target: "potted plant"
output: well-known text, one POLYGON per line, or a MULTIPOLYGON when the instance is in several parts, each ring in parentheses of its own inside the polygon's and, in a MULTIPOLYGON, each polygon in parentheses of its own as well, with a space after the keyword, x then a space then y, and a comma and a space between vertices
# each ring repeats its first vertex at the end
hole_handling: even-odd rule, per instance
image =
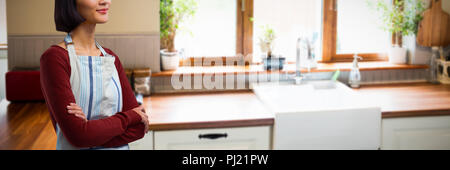
MULTIPOLYGON (((394 0, 392 4, 386 3, 386 1, 381 0, 377 0, 374 5, 378 11, 382 12, 381 16, 384 23, 383 28, 389 32, 393 33, 394 37, 394 42, 388 53, 389 58, 389 62, 397 64, 402 64, 406 63, 406 59, 407 49, 403 47, 405 47, 412 43, 416 46, 415 36, 417 33, 419 22, 423 19, 422 15, 425 8, 426 2, 423 0, 394 0), (403 42, 404 43, 400 44, 400 37, 402 37, 403 42)), ((369 0, 369 4, 372 5, 371 3, 369 0)))
POLYGON ((419 24, 422 20, 424 11, 430 7, 430 0, 409 0, 405 6, 405 10, 409 27, 411 31, 411 34, 402 37, 403 43, 403 47, 407 48, 407 56, 409 64, 429 64, 429 60, 431 55, 431 48, 422 46, 418 44, 416 35, 418 34, 419 24))
POLYGON ((195 0, 160 0, 160 31, 161 51, 160 51, 162 67, 163 70, 173 70, 178 68, 180 57, 179 51, 176 50, 174 41, 177 34, 177 30, 179 30, 179 26, 181 22, 185 21, 193 16, 196 12, 197 4, 195 0))
POLYGON ((276 37, 275 34, 274 30, 267 25, 266 26, 262 26, 261 29, 263 29, 263 33, 259 38, 259 44, 262 52, 266 53, 266 57, 269 58, 271 58, 273 47, 274 49, 274 41, 276 37))
POLYGON ((277 57, 273 56, 273 50, 275 45, 274 42, 276 38, 275 32, 270 26, 266 25, 267 26, 262 26, 263 31, 262 35, 259 36, 259 45, 261 49, 261 51, 265 54, 263 58, 264 67, 266 70, 277 69, 282 69, 285 58, 281 57, 277 57))

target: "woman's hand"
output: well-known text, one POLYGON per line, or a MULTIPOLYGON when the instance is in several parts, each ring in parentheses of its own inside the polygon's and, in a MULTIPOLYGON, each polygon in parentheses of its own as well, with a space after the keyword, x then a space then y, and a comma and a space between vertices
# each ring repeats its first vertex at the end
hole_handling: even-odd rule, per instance
MULTIPOLYGON (((84 120, 85 121, 87 121, 87 119, 85 115, 82 110, 82 108, 78 106, 78 105, 74 103, 69 103, 71 104, 67 106, 68 112, 69 114, 73 114, 73 115, 78 117, 84 120)), ((141 116, 141 122, 144 123, 145 127, 145 133, 147 133, 149 129, 149 123, 148 116, 145 112, 145 110, 143 106, 141 104, 141 106, 134 108, 133 111, 134 111, 141 116)))
POLYGON ((148 116, 145 111, 144 107, 141 104, 140 106, 133 109, 132 110, 139 114, 141 117, 141 122, 144 123, 145 127, 145 133, 147 133, 149 129, 149 123, 148 116))
POLYGON ((78 106, 78 105, 74 103, 70 103, 67 107, 69 115, 70 114, 72 114, 84 120, 85 121, 87 121, 87 119, 85 115, 82 110, 82 108, 78 106))

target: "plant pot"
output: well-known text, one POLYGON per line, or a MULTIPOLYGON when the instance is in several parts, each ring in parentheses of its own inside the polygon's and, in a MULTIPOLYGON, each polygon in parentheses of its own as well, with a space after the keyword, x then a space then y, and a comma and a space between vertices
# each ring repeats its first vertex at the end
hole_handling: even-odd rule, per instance
POLYGON ((389 62, 393 64, 406 64, 406 48, 398 47, 399 46, 395 46, 390 48, 388 54, 389 58, 389 62))
POLYGON ((166 71, 172 70, 176 70, 179 66, 180 58, 179 52, 167 52, 167 49, 164 49, 160 51, 161 59, 162 69, 166 71))
POLYGON ((402 39, 403 45, 407 50, 407 55, 408 63, 411 64, 420 65, 424 65, 429 64, 430 59, 431 55, 431 48, 429 47, 424 47, 419 45, 416 40, 416 36, 415 35, 412 35, 408 36, 403 36, 403 41, 402 39))
POLYGON ((283 57, 266 57, 268 58, 263 58, 264 69, 267 70, 282 70, 284 66, 285 58, 283 57))

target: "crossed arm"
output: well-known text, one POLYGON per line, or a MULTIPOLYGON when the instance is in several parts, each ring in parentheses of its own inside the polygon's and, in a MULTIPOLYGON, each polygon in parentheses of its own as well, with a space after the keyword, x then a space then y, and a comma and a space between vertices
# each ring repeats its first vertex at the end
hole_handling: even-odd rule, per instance
POLYGON ((86 121, 81 118, 69 113, 67 106, 71 103, 75 103, 75 99, 72 93, 70 83, 70 65, 68 59, 64 57, 64 53, 52 51, 46 51, 41 58, 41 84, 43 93, 49 110, 53 118, 59 126, 67 140, 73 145, 80 148, 101 146, 106 147, 114 147, 123 145, 139 139, 143 137, 148 129, 148 120, 145 113, 141 111, 133 93, 130 85, 123 70, 123 68, 117 56, 110 51, 116 58, 115 66, 118 71, 123 93, 123 111, 119 112, 112 116, 103 119, 86 121))

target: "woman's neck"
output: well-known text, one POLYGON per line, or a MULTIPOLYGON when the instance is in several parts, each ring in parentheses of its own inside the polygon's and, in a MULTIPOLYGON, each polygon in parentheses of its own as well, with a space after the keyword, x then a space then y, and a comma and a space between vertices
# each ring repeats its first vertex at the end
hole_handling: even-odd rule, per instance
POLYGON ((97 50, 97 48, 95 44, 95 30, 96 24, 92 24, 85 22, 83 22, 76 28, 71 32, 72 40, 77 48, 82 50, 88 52, 88 53, 94 50, 97 50))

